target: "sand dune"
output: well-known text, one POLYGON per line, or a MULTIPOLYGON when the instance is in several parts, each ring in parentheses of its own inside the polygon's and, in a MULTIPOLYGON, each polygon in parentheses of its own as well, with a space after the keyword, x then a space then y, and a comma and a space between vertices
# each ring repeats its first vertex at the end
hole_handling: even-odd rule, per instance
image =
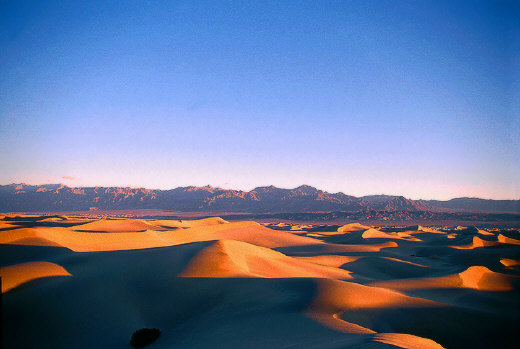
POLYGON ((316 281, 317 288, 316 293, 312 302, 306 311, 309 316, 319 322, 338 331, 349 333, 364 334, 375 333, 373 330, 341 319, 341 313, 367 309, 382 309, 387 308, 400 309, 410 307, 418 307, 422 308, 443 305, 438 303, 423 299, 410 297, 394 291, 377 287, 371 287, 349 282, 327 279, 320 279, 316 281))
POLYGON ((458 249, 472 249, 482 247, 491 247, 500 246, 502 241, 496 242, 498 241, 493 241, 485 240, 477 236, 474 236, 471 244, 459 246, 452 246, 453 248, 458 249))
POLYGON ((0 222, 0 247, 3 302, 8 320, 5 331, 7 347, 70 348, 127 348, 130 335, 140 327, 158 327, 163 332, 153 348, 389 348, 430 349, 467 347, 478 348, 507 347, 517 335, 520 277, 518 232, 467 227, 447 228, 414 226, 375 228, 357 223, 335 226, 284 223, 265 226, 252 221, 228 222, 217 217, 198 220, 152 220, 30 215, 7 215, 0 222))
POLYGON ((370 227, 363 225, 359 223, 352 223, 341 226, 336 230, 341 233, 356 231, 363 231, 369 229, 370 227))
POLYGON ((199 226, 207 226, 214 225, 230 223, 219 217, 210 217, 206 218, 197 220, 149 220, 148 222, 157 226, 172 228, 176 227, 177 228, 187 228, 199 226))
POLYGON ((520 245, 520 240, 518 239, 511 238, 503 235, 504 234, 499 234, 498 236, 498 240, 499 242, 507 244, 520 245))
POLYGON ((187 277, 256 277, 277 278, 300 277, 332 278, 337 279, 352 279, 349 272, 343 270, 308 262, 304 260, 288 257, 281 253, 267 248, 256 246, 243 242, 231 240, 219 240, 203 250, 196 255, 181 275, 187 277))
POLYGON ((56 276, 70 276, 71 274, 67 272, 64 268, 56 264, 47 262, 31 262, 10 266, 0 267, 0 276, 2 279, 2 287, 1 292, 4 293, 29 281, 41 278, 56 276))
POLYGON ((335 314, 350 310, 363 309, 377 309, 386 308, 439 306, 440 304, 427 300, 418 298, 410 297, 395 291, 384 288, 373 286, 367 286, 354 283, 328 279, 317 280, 317 293, 308 311, 335 314))
POLYGON ((503 265, 507 267, 511 267, 515 266, 520 265, 520 259, 516 259, 502 258, 504 259, 500 259, 500 261, 503 265))
POLYGON ((125 231, 153 227, 153 225, 135 220, 123 221, 122 227, 118 229, 116 220, 101 220, 71 228, 55 227, 24 228, 9 230, 0 236, 0 243, 7 244, 30 244, 35 245, 42 244, 46 246, 62 246, 78 252, 125 250, 170 246, 200 241, 223 240, 234 240, 246 242, 259 246, 272 248, 279 247, 323 244, 321 241, 306 237, 297 236, 289 233, 271 230, 260 225, 255 222, 242 222, 223 224, 213 224, 206 226, 202 224, 179 230, 146 230, 138 232, 127 232, 125 231), (87 225, 88 232, 97 229, 100 233, 83 232, 87 225))
POLYGON ((146 222, 141 220, 131 219, 126 219, 122 221, 113 219, 100 219, 92 222, 80 225, 74 227, 74 230, 82 232, 143 232, 147 230, 167 230, 160 227, 146 222))
POLYGON ((429 278, 404 280, 387 281, 371 283, 375 286, 398 290, 436 289, 443 288, 467 288, 485 291, 508 291, 513 289, 511 282, 512 276, 502 274, 494 272, 483 266, 472 266, 464 271, 456 274, 452 274, 445 276, 429 278))
POLYGON ((362 237, 362 238, 367 239, 400 239, 412 241, 422 241, 419 239, 415 238, 410 235, 406 233, 400 232, 392 233, 388 233, 375 229, 371 228, 363 232, 362 237))

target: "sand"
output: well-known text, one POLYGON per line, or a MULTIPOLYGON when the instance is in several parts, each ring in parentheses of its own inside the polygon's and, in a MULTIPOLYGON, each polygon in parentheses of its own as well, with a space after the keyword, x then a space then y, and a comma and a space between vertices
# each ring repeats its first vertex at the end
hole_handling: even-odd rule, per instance
POLYGON ((504 231, 459 227, 453 229, 415 226, 377 228, 354 223, 326 231, 316 231, 312 225, 273 225, 284 230, 274 230, 252 221, 230 222, 217 218, 194 220, 151 220, 84 217, 5 215, 0 222, 0 273, 2 280, 5 346, 36 348, 130 348, 128 343, 133 332, 141 327, 157 327, 163 334, 150 348, 460 348, 515 348, 520 301, 520 237, 517 230, 504 231))
POLYGON ((2 285, 1 292, 4 293, 12 289, 28 282, 36 279, 57 276, 70 276, 70 274, 62 267, 56 264, 47 262, 30 262, 26 263, 18 264, 10 266, 0 267, 0 276, 2 279, 2 285))

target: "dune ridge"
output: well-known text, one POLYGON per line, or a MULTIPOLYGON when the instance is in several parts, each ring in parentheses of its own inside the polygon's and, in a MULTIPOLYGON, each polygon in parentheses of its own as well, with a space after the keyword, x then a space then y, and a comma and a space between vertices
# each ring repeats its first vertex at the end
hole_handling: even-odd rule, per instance
POLYGON ((45 246, 62 246, 77 252, 105 251, 139 249, 170 246, 200 241, 223 240, 234 240, 246 242, 256 245, 270 248, 291 246, 314 245, 322 245, 324 242, 307 237, 298 236, 283 232, 276 232, 262 226, 255 222, 242 222, 219 224, 215 224, 215 220, 208 220, 181 230, 154 230, 134 231, 137 229, 155 227, 151 224, 132 221, 128 223, 126 221, 121 228, 114 228, 115 222, 108 223, 106 229, 102 230, 106 221, 89 223, 89 231, 95 226, 97 232, 83 232, 85 225, 81 225, 77 228, 49 227, 27 228, 14 229, 0 235, 0 244, 38 244, 48 241, 45 246), (209 225, 204 225, 209 221, 209 225))
POLYGON ((412 336, 407 334, 395 333, 383 333, 374 335, 373 341, 379 342, 399 347, 405 349, 415 349, 413 348, 422 349, 442 349, 443 347, 437 343, 429 339, 416 336, 412 336))

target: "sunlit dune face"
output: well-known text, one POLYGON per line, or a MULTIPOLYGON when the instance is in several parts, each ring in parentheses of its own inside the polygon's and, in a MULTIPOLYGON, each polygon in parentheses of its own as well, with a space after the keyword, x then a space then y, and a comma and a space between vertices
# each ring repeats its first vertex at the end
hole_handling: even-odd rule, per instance
POLYGON ((17 228, 22 226, 18 224, 15 223, 17 222, 0 222, 0 231, 5 230, 6 230, 17 228))
POLYGON ((498 237, 498 241, 502 243, 510 244, 515 245, 520 245, 520 240, 518 239, 511 238, 504 235, 503 234, 499 234, 498 237))
POLYGON ((502 264, 507 267, 512 267, 520 265, 520 259, 516 259, 502 258, 504 259, 500 259, 501 264, 502 264))
POLYGON ((58 233, 69 234, 69 229, 61 228, 34 227, 36 228, 21 228, 4 231, 0 234, 0 243, 3 244, 23 245, 44 246, 62 246, 54 238, 58 233))
POLYGON ((485 240, 477 236, 474 236, 471 244, 459 246, 452 246, 452 248, 457 249, 463 250, 479 248, 484 247, 492 247, 499 246, 506 242, 502 241, 498 240, 499 241, 493 241, 485 240))
POLYGON ((362 238, 365 239, 401 239, 411 241, 422 241, 419 239, 415 238, 408 234, 400 232, 391 233, 387 233, 376 229, 371 228, 362 233, 362 238))
POLYGON ((183 229, 167 229, 163 227, 157 228, 154 224, 137 220, 100 220, 70 227, 42 227, 15 229, 3 232, 0 236, 0 243, 9 244, 30 244, 48 246, 62 246, 77 252, 106 251, 139 249, 170 246, 201 241, 224 240, 234 240, 246 242, 256 245, 269 248, 323 244, 321 241, 280 231, 275 231, 264 227, 255 222, 243 222, 227 223, 219 219, 208 219, 189 223, 191 227, 183 229), (155 228, 142 231, 136 231, 144 228, 155 228))
POLYGON ((352 224, 347 224, 342 226, 337 229, 338 232, 343 233, 358 231, 363 231, 369 229, 370 227, 363 225, 359 223, 350 223, 352 224))
POLYGON ((345 312, 367 309, 401 308, 418 307, 434 307, 443 306, 443 304, 423 299, 406 296, 398 292, 382 288, 366 286, 355 283, 328 279, 318 279, 316 282, 316 293, 310 305, 305 312, 307 315, 326 326, 342 332, 363 334, 376 333, 370 329, 342 320, 339 316, 345 312))
POLYGON ((8 292, 8 291, 32 280, 55 276, 72 276, 64 268, 56 264, 48 262, 29 262, 0 268, 0 275, 2 279, 2 293, 8 292))
POLYGON ((50 240, 37 236, 32 236, 32 234, 27 237, 21 237, 23 238, 13 240, 8 242, 8 244, 15 245, 19 245, 40 246, 61 247, 65 247, 54 241, 50 240))
POLYGON ((463 272, 458 274, 462 281, 462 287, 485 291, 508 291, 513 289, 511 282, 511 276, 506 275, 494 272, 483 266, 472 266, 463 272))
POLYGON ((483 266, 473 266, 460 273, 439 277, 417 279, 386 281, 372 283, 373 286, 381 287, 398 290, 438 289, 445 288, 468 288, 483 291, 507 291, 512 290, 511 280, 515 277, 494 272, 483 266))
POLYGON ((316 295, 310 308, 316 311, 331 313, 336 313, 349 310, 397 307, 422 306, 436 306, 440 304, 433 302, 418 298, 409 297, 398 292, 384 288, 367 286, 354 283, 327 279, 317 280, 317 290, 316 295))
POLYGON ((273 248, 293 246, 303 246, 317 244, 324 244, 320 240, 289 233, 290 232, 272 230, 262 226, 254 222, 237 222, 222 226, 223 230, 219 234, 219 239, 236 240, 250 243, 251 244, 264 247, 273 248))
POLYGON ((184 271, 180 276, 189 277, 253 277, 276 278, 305 277, 333 278, 342 279, 352 279, 349 272, 331 267, 308 262, 304 260, 293 258, 267 248, 256 246, 243 242, 228 240, 221 240, 214 243, 197 254, 190 262, 184 271))

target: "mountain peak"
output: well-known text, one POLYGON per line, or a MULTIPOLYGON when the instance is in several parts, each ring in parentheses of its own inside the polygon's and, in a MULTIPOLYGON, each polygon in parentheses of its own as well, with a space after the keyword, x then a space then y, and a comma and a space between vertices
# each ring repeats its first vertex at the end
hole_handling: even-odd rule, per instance
POLYGON ((257 192, 268 192, 276 190, 284 190, 272 185, 268 185, 270 186, 263 186, 254 188, 252 191, 257 192))
POLYGON ((303 184, 299 186, 295 189, 299 189, 306 188, 317 189, 314 187, 309 185, 303 184))
POLYGON ((307 194, 312 194, 320 192, 318 189, 309 185, 307 185, 303 184, 305 185, 301 185, 293 190, 298 191, 307 194))

